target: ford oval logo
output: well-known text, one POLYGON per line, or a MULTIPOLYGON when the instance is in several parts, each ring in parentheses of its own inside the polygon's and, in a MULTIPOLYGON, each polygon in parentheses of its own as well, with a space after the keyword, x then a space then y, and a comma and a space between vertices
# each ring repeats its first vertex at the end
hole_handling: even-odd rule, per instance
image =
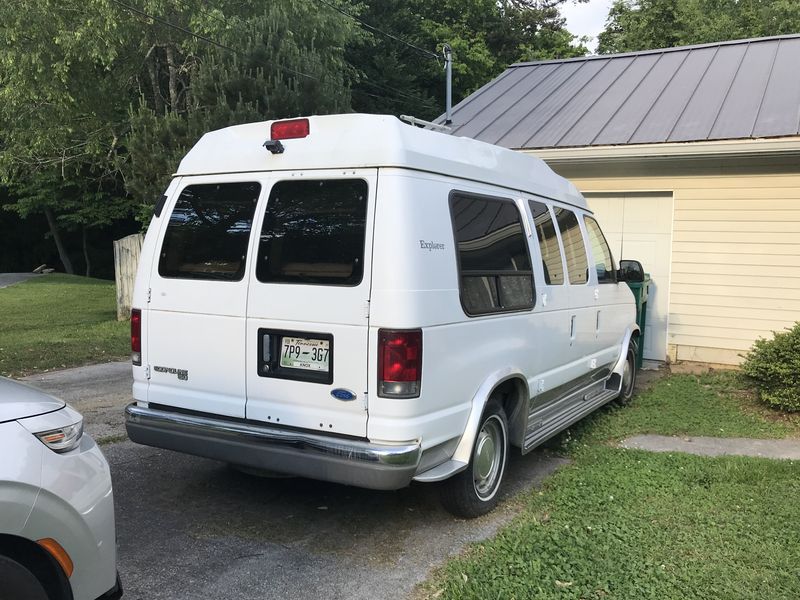
POLYGON ((356 394, 349 390, 341 388, 337 388, 330 392, 333 397, 339 400, 344 401, 351 401, 356 398, 356 394))

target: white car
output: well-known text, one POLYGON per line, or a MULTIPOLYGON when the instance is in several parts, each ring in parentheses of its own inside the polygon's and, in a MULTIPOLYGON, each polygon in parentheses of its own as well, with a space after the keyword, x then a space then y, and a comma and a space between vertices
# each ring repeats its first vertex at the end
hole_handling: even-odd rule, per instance
POLYGON ((120 598, 122 594, 116 568, 115 524, 111 477, 108 463, 93 439, 83 432, 83 417, 63 401, 20 383, 0 377, 0 484, 0 600, 87 600, 120 598))

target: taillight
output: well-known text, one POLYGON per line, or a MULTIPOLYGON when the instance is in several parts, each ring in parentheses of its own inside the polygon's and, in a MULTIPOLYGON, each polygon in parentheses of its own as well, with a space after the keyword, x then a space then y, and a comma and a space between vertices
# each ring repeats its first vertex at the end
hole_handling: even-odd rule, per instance
POLYGON ((380 329, 378 333, 378 395, 382 397, 401 398, 413 398, 420 396, 422 360, 422 331, 418 329, 414 330, 392 330, 380 329))
POLYGON ((306 117, 302 119, 297 119, 280 121, 276 121, 271 124, 270 139, 275 140, 295 139, 308 137, 310 130, 309 121, 306 117))
POLYGON ((133 365, 139 366, 142 364, 141 349, 141 309, 131 309, 131 357, 133 365))

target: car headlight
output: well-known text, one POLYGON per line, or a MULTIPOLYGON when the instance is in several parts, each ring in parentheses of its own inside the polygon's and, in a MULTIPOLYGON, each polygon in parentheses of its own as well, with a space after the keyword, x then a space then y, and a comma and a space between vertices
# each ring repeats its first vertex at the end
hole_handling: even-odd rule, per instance
POLYGON ((52 450, 59 453, 67 452, 78 446, 83 433, 83 421, 82 419, 75 423, 55 429, 35 433, 36 437, 52 450))

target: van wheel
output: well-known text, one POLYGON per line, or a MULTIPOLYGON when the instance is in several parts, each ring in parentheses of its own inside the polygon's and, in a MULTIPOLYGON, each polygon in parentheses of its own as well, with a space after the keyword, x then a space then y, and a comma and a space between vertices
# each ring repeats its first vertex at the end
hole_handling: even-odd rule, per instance
POLYGON ((623 370, 622 379, 621 390, 616 402, 621 405, 626 405, 630 403, 634 393, 636 378, 636 365, 638 353, 638 338, 632 338, 629 344, 626 360, 623 370))
POLYGON ((5 556, 0 556, 0 581, 2 581, 2 590, 0 590, 0 598, 4 599, 25 600, 47 600, 48 596, 41 584, 31 572, 21 564, 5 556))
POLYGON ((469 467, 444 482, 441 489, 441 501, 445 508, 454 515, 465 518, 474 518, 489 512, 495 507, 498 501, 498 492, 501 485, 507 460, 508 446, 508 429, 507 418, 499 401, 491 400, 486 409, 475 441, 469 467))

